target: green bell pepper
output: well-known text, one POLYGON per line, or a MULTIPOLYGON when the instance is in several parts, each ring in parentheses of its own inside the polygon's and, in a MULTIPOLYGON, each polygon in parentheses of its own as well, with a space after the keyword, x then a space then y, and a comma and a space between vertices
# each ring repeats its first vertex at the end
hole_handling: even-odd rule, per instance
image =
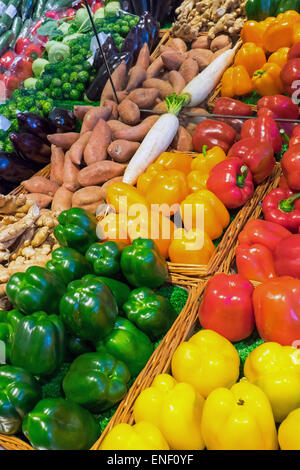
POLYGON ((113 330, 101 341, 95 344, 97 352, 105 351, 111 354, 116 358, 123 361, 127 366, 130 372, 131 376, 136 377, 146 364, 153 351, 153 346, 148 336, 136 327, 132 322, 125 318, 118 317, 113 330))
POLYGON ((246 4, 246 15, 249 20, 261 21, 271 16, 275 16, 280 0, 248 0, 246 4))
POLYGON ((92 341, 97 341, 107 335, 112 329, 118 314, 118 307, 111 290, 107 287, 105 283, 100 280, 94 275, 86 275, 80 280, 73 281, 68 285, 67 292, 60 301, 60 313, 63 320, 69 331, 77 337, 92 341))
POLYGON ((131 245, 124 248, 121 257, 121 267, 123 274, 130 284, 136 287, 146 286, 152 288, 156 288, 162 285, 166 280, 168 273, 167 264, 165 260, 161 255, 157 247, 153 241, 149 239, 138 238, 133 241, 131 245))
POLYGON ((278 0, 280 1, 276 3, 279 3, 275 13, 274 12, 274 16, 277 16, 278 14, 283 13, 289 10, 293 10, 299 12, 300 8, 300 0, 278 0))
POLYGON ((58 313, 60 299, 65 292, 66 288, 64 284, 55 274, 42 267, 36 266, 32 266, 27 269, 25 273, 16 273, 12 275, 7 284, 6 290, 7 296, 11 303, 19 310, 26 315, 42 310, 50 314, 54 313, 58 313))
POLYGON ((123 306, 123 310, 128 319, 134 323, 138 328, 146 333, 153 339, 157 338, 163 334, 169 329, 176 318, 176 313, 169 302, 166 298, 156 294, 150 289, 146 287, 142 287, 132 291, 127 302, 123 306))
POLYGON ((127 300, 129 296, 131 290, 128 285, 120 281, 110 278, 97 276, 97 278, 101 280, 103 282, 110 288, 117 303, 118 307, 122 307, 122 306, 127 300))
POLYGON ((67 398, 95 413, 99 413, 108 409, 121 400, 127 392, 127 384, 130 379, 130 374, 126 365, 111 355, 105 352, 95 352, 83 354, 75 359, 63 381, 63 389, 67 398))
POLYGON ((92 345, 87 341, 77 337, 67 335, 67 349, 71 354, 73 356, 78 356, 85 353, 94 351, 93 350, 92 345))
POLYGON ((9 435, 17 433, 19 431, 25 414, 29 412, 41 398, 41 389, 38 383, 31 374, 22 368, 9 365, 0 366, 0 433, 9 435))
POLYGON ((54 372, 57 367, 62 363, 65 357, 65 331, 63 323, 60 317, 56 315, 48 315, 42 311, 34 313, 19 320, 15 332, 11 348, 10 355, 11 363, 16 366, 23 367, 34 375, 49 375, 54 372))
POLYGON ((9 311, 0 311, 0 339, 5 345, 5 353, 6 361, 10 363, 10 357, 11 347, 13 340, 16 327, 19 321, 24 316, 17 310, 13 310, 9 311))
POLYGON ((54 273, 66 284, 68 284, 73 281, 81 278, 85 275, 91 273, 92 269, 90 264, 82 254, 71 248, 63 247, 53 250, 51 260, 47 262, 46 267, 48 270, 54 273))
POLYGON ((95 442, 99 435, 99 427, 97 422, 90 412, 77 404, 62 398, 48 398, 39 401, 32 411, 27 414, 23 422, 22 430, 26 437, 30 442, 33 447, 39 450, 88 450, 95 442))
POLYGON ((97 220, 95 216, 80 208, 70 208, 72 209, 62 211, 58 218, 59 225, 54 228, 54 234, 61 246, 73 248, 81 253, 85 253, 87 249, 93 242, 97 241, 96 228, 97 224, 97 220))
POLYGON ((114 276, 120 272, 120 262, 121 254, 125 246, 125 243, 120 243, 113 241, 108 241, 101 244, 97 243, 92 244, 88 249, 85 255, 87 260, 92 264, 95 274, 102 276, 110 277, 114 276))

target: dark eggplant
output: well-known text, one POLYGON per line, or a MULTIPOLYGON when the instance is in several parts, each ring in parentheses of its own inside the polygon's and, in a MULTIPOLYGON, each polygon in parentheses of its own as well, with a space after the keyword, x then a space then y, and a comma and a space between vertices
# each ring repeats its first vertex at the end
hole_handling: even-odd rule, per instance
POLYGON ((17 154, 22 158, 28 159, 40 165, 44 165, 49 163, 51 154, 51 150, 49 145, 45 144, 42 139, 32 134, 28 133, 11 133, 9 137, 12 143, 17 154))
POLYGON ((153 10, 152 14, 154 17, 156 19, 162 24, 165 20, 170 8, 171 8, 172 0, 153 0, 153 10))
MULTIPOLYGON (((131 0, 134 12, 137 16, 141 16, 147 9, 147 0, 131 0)), ((163 2, 167 0, 161 0, 163 2)))
POLYGON ((49 113, 48 118, 52 124, 56 129, 58 133, 69 132, 75 131, 76 127, 76 119, 74 114, 72 110, 61 108, 55 108, 49 113))
POLYGON ((160 26, 159 22, 148 12, 146 12, 143 16, 145 22, 145 26, 146 26, 149 32, 151 39, 151 44, 149 44, 150 51, 153 46, 155 46, 158 39, 160 26))
POLYGON ((149 46, 149 48, 150 50, 152 45, 151 43, 152 39, 150 36, 149 31, 147 26, 146 21, 144 16, 142 16, 136 26, 137 26, 139 39, 139 45, 140 49, 146 42, 149 46))
POLYGON ((16 154, 14 153, 0 152, 0 179, 2 179, 6 182, 13 183, 17 184, 26 179, 30 178, 39 168, 39 166, 28 160, 21 158, 16 154))
MULTIPOLYGON (((119 51, 112 36, 109 34, 102 47, 107 60, 109 60, 111 56, 115 55, 119 53, 119 51)), ((94 57, 93 67, 97 70, 101 69, 100 68, 104 63, 104 61, 102 53, 100 49, 97 49, 97 50, 94 57)))
POLYGON ((133 26, 125 39, 122 47, 121 52, 130 52, 132 55, 134 63, 135 62, 138 56, 139 52, 141 48, 140 36, 139 31, 137 26, 133 26))
MULTIPOLYGON (((92 101, 96 101, 100 100, 103 89, 108 79, 108 72, 104 63, 98 71, 95 78, 91 84, 86 92, 87 98, 92 101)), ((121 53, 123 52, 115 54, 117 55, 111 57, 107 62, 111 73, 123 62, 127 63, 128 69, 131 65, 132 61, 132 56, 130 52, 121 53)))
POLYGON ((17 116, 20 132, 28 132, 35 135, 39 137, 47 143, 47 134, 51 134, 56 132, 56 127, 51 121, 40 116, 40 115, 28 112, 23 113, 18 113, 17 116))

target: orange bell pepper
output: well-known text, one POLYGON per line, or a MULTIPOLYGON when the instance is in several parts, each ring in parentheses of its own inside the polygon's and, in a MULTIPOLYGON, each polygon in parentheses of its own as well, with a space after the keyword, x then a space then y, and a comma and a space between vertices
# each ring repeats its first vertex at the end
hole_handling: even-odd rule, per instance
POLYGON ((188 174, 187 179, 188 188, 190 192, 194 192, 197 191, 201 189, 207 189, 206 184, 209 177, 209 173, 202 173, 201 171, 197 170, 193 170, 188 174))
POLYGON ((253 85, 250 77, 246 69, 243 65, 237 65, 228 68, 223 75, 221 85, 221 96, 231 97, 245 95, 251 93, 253 90, 253 85))
POLYGON ((143 206, 148 207, 148 204, 144 196, 138 189, 131 185, 123 182, 117 182, 110 185, 107 191, 106 199, 107 203, 114 207, 117 212, 128 212, 131 206, 138 204, 143 206))
POLYGON ((152 210, 156 210, 155 206, 167 205, 164 210, 162 206, 162 213, 169 216, 177 212, 176 206, 171 210, 172 206, 180 203, 189 193, 187 184, 185 174, 177 170, 171 170, 163 170, 158 173, 152 179, 150 187, 145 195, 147 203, 151 206, 152 210))
POLYGON ((291 48, 286 47, 282 47, 268 57, 268 63, 274 63, 278 65, 281 69, 284 67, 287 62, 288 58, 288 53, 290 49, 291 48))
POLYGON ((283 13, 281 13, 278 15, 277 16, 277 20, 283 22, 288 22, 292 24, 296 23, 300 21, 300 16, 298 12, 294 10, 288 10, 283 13))
POLYGON ((148 167, 146 171, 139 176, 137 182, 137 188, 141 193, 146 194, 148 191, 153 178, 155 176, 161 171, 165 168, 162 164, 154 163, 148 167))
POLYGON ((263 45, 264 49, 268 52, 274 52, 283 47, 292 47, 294 39, 294 27, 292 22, 286 21, 278 21, 278 20, 270 24, 265 31, 263 37, 263 45))
POLYGON ((205 231, 211 239, 215 239, 221 236, 225 227, 227 227, 230 221, 229 213, 224 205, 215 194, 208 190, 204 189, 205 190, 200 190, 189 195, 181 204, 181 215, 187 230, 194 228, 199 228, 205 231))
POLYGON ((216 249, 211 239, 207 233, 202 231, 199 229, 192 229, 187 232, 183 229, 177 229, 174 233, 174 238, 169 247, 169 257, 172 263, 177 263, 206 265, 209 261, 216 249))
POLYGON ((280 76, 281 68, 277 64, 269 62, 265 64, 262 68, 254 73, 252 80, 255 91, 262 96, 268 96, 275 95, 283 93, 284 89, 282 81, 280 76))
POLYGON ((187 175, 190 171, 193 158, 192 156, 185 153, 173 152, 163 152, 154 163, 156 165, 162 165, 166 169, 172 169, 180 171, 187 175))
POLYGON ((239 50, 236 55, 234 63, 236 65, 243 65, 248 72, 250 77, 252 77, 253 73, 260 68, 266 63, 266 57, 263 49, 259 46, 252 42, 245 42, 239 50))
POLYGON ((243 42, 243 43, 252 42, 256 44, 258 46, 262 46, 263 44, 263 37, 265 29, 263 22, 257 22, 252 20, 245 22, 245 23, 241 31, 241 38, 243 42))

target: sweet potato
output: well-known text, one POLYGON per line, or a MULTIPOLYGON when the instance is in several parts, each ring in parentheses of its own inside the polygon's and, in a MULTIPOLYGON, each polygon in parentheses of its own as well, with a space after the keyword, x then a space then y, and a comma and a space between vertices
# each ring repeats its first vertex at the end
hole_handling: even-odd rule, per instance
POLYGON ((94 106, 88 105, 77 105, 75 106, 74 107, 74 114, 77 119, 81 121, 83 120, 86 113, 90 110, 94 108, 94 106))
POLYGON ((92 131, 88 131, 84 133, 80 136, 80 137, 72 146, 69 151, 69 155, 71 160, 74 164, 79 165, 81 164, 84 151, 92 134, 92 131))
MULTIPOLYGON (((127 67, 125 63, 126 62, 122 62, 116 69, 112 74, 112 78, 114 85, 116 91, 120 91, 123 90, 126 82, 127 74, 127 67)), ((101 105, 105 100, 109 99, 113 99, 114 101, 114 93, 109 79, 108 79, 104 87, 101 97, 101 105)))
POLYGON ((196 60, 200 71, 201 71, 210 64, 213 59, 214 56, 212 52, 208 49, 193 49, 188 52, 188 57, 193 59, 196 60))
POLYGON ((49 206, 53 199, 53 197, 42 193, 32 192, 34 193, 31 193, 26 195, 26 199, 27 199, 36 203, 40 209, 45 208, 49 206))
POLYGON ((77 190, 80 186, 78 182, 79 167, 73 163, 70 157, 70 156, 68 151, 65 155, 64 169, 63 174, 63 179, 64 185, 68 190, 73 192, 77 190))
POLYGON ((153 108, 153 111, 162 112, 167 112, 167 107, 165 102, 164 101, 160 101, 160 102, 156 104, 153 108))
POLYGON ((111 116, 111 108, 102 106, 98 107, 95 107, 87 112, 84 118, 81 130, 81 135, 86 132, 88 131, 92 131, 100 119, 107 121, 111 116))
POLYGON ((182 76, 187 84, 188 83, 199 73, 199 67, 197 61, 191 58, 189 58, 184 61, 179 70, 179 72, 182 76))
POLYGON ((174 50, 169 51, 171 52, 164 52, 161 56, 164 66, 169 70, 178 70, 184 61, 186 57, 182 54, 174 50))
POLYGON ((104 161, 97 162, 82 169, 79 173, 78 178, 80 185, 84 187, 103 183, 112 178, 116 176, 119 176, 124 173, 125 165, 111 161, 104 160, 104 161))
POLYGON ((129 99, 138 105, 138 107, 143 109, 144 108, 148 109, 152 108, 155 103, 155 101, 159 94, 158 90, 154 88, 148 89, 139 88, 135 90, 133 90, 130 94, 129 92, 128 99, 129 99))
POLYGON ((54 145, 51 145, 51 163, 50 180, 57 183, 58 185, 62 185, 63 183, 63 179, 64 157, 64 152, 61 148, 54 145))
POLYGON ((47 139, 48 139, 50 143, 65 150, 69 150, 70 148, 78 138, 79 138, 80 134, 75 132, 70 132, 66 133, 59 133, 55 134, 47 135, 47 139))
POLYGON ((228 45, 223 48, 218 50, 213 54, 213 57, 212 62, 215 59, 224 52, 230 49, 231 49, 231 45, 230 44, 228 45))
POLYGON ((169 73, 169 79, 171 86, 172 86, 175 93, 180 94, 183 89, 185 86, 185 81, 180 72, 174 70, 169 73))
POLYGON ((128 99, 125 99, 119 104, 118 109, 119 115, 121 119, 125 124, 132 125, 136 125, 140 120, 140 111, 138 106, 132 101, 128 99))
MULTIPOLYGON (((120 103, 128 96, 128 94, 127 90, 122 90, 124 91, 118 91, 116 92, 119 104, 120 103)), ((116 100, 115 96, 113 96, 112 100, 116 102, 116 100)))
POLYGON ((48 179, 42 176, 34 176, 29 179, 22 182, 22 186, 29 192, 32 193, 38 193, 47 195, 52 197, 55 193, 57 190, 59 186, 56 182, 51 181, 48 179))
POLYGON ((162 69, 163 69, 164 65, 161 55, 158 58, 154 60, 152 64, 148 67, 146 74, 147 75, 147 79, 150 79, 154 77, 157 77, 162 69))
MULTIPOLYGON (((160 47, 160 55, 161 55, 166 52, 171 52, 175 50, 175 49, 168 46, 163 45, 163 46, 160 47)), ((176 52, 178 52, 177 50, 176 52)))
POLYGON ((137 66, 141 67, 146 71, 150 64, 150 54, 149 47, 147 43, 145 43, 141 49, 138 56, 137 60, 136 65, 137 66))
POLYGON ((118 106, 116 102, 112 100, 105 100, 104 105, 104 106, 109 108, 111 111, 111 119, 118 119, 119 116, 118 111, 118 106))
POLYGON ((193 137, 195 130, 197 126, 198 125, 192 122, 189 122, 186 126, 185 128, 188 133, 193 137))
POLYGON ((209 40, 207 35, 201 35, 194 41, 193 42, 191 46, 192 49, 209 49, 209 40))
POLYGON ((72 199, 73 193, 70 191, 63 185, 56 192, 52 201, 51 210, 59 213, 72 207, 72 199))
POLYGON ((124 176, 118 176, 111 179, 104 183, 101 187, 102 193, 104 200, 106 200, 106 197, 107 191, 111 184, 122 181, 123 177, 124 176))
POLYGON ((180 126, 179 127, 178 131, 171 145, 172 147, 177 149, 177 150, 185 152, 194 150, 193 149, 192 140, 192 138, 190 134, 184 127, 180 126))
POLYGON ((108 121, 108 126, 109 124, 113 136, 113 140, 119 139, 132 141, 137 142, 141 142, 154 124, 157 120, 159 116, 149 116, 143 121, 138 125, 132 127, 118 121, 108 121))
POLYGON ((187 46, 185 42, 182 39, 178 38, 173 38, 169 43, 168 41, 168 46, 177 51, 181 53, 185 53, 187 50, 187 46))
POLYGON ((210 48, 212 52, 215 52, 226 47, 230 46, 230 49, 232 45, 232 41, 231 38, 227 35, 219 35, 213 39, 210 45, 210 48))
POLYGON ((126 140, 118 139, 120 140, 116 140, 110 144, 107 150, 108 153, 112 160, 117 162, 122 163, 129 161, 139 147, 141 145, 137 142, 134 142, 126 140))
POLYGON ((164 99, 169 95, 173 93, 174 91, 170 83, 156 78, 150 78, 152 79, 148 79, 144 82, 143 83, 143 87, 146 88, 151 88, 149 89, 155 88, 157 89, 161 98, 164 99))
POLYGON ((104 203, 104 200, 102 188, 98 186, 89 186, 80 189, 73 194, 72 199, 72 207, 79 207, 88 210, 95 205, 95 209, 91 212, 95 212, 98 205, 104 203))
POLYGON ((102 120, 99 120, 93 131, 87 144, 84 150, 84 162, 88 165, 101 161, 107 158, 107 148, 111 141, 111 131, 106 121, 102 120))
POLYGON ((141 85, 146 79, 147 78, 146 71, 142 66, 136 65, 130 70, 129 75, 129 81, 127 85, 126 90, 129 92, 141 86, 141 85))

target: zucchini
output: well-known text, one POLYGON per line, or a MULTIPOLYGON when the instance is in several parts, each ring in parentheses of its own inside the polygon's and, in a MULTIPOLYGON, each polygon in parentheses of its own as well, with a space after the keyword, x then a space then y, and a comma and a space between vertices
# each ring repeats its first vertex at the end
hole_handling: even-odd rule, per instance
POLYGON ((14 35, 14 38, 11 44, 11 47, 15 47, 14 46, 19 36, 22 26, 22 21, 20 17, 18 16, 16 16, 13 22, 11 29, 14 35))
POLYGON ((33 16, 32 16, 34 20, 36 20, 42 17, 44 10, 45 12, 45 7, 47 0, 37 0, 34 11, 33 16))
POLYGON ((17 14, 17 10, 20 3, 20 0, 10 0, 10 2, 1 18, 0 23, 0 34, 2 34, 10 29, 14 19, 17 14))
POLYGON ((2 56, 6 51, 9 47, 11 43, 14 38, 14 35, 12 31, 5 31, 0 37, 0 56, 2 56))

